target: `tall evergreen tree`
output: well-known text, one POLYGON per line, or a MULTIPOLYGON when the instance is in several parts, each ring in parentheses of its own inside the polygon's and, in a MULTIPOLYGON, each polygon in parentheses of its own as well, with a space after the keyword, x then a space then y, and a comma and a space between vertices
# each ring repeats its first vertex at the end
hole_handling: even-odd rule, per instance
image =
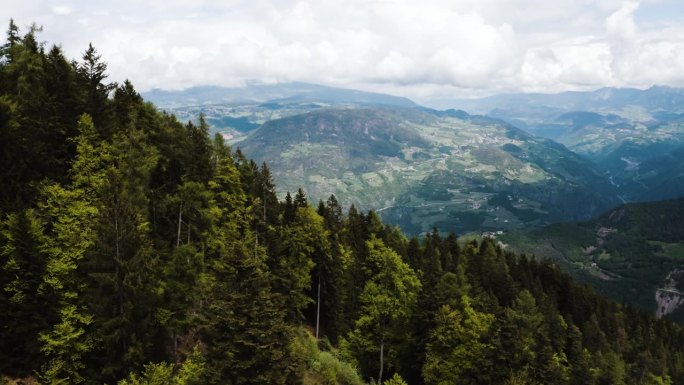
POLYGON ((444 305, 438 312, 436 316, 436 327, 431 333, 430 340, 428 344, 426 361, 423 371, 426 384, 472 384, 487 383, 486 378, 490 365, 487 361, 493 347, 487 340, 494 318, 492 314, 485 314, 474 310, 470 304, 470 298, 463 296, 460 309, 453 309, 448 305, 444 305))
POLYGON ((55 317, 53 306, 48 306, 49 302, 41 288, 42 277, 46 270, 47 256, 42 246, 45 242, 43 232, 43 225, 34 209, 27 209, 8 216, 7 220, 2 224, 0 258, 0 274, 3 292, 0 298, 0 339, 4 348, 0 350, 0 372, 21 376, 29 375, 34 364, 41 362, 39 335, 47 329, 49 324, 55 317))
POLYGON ((93 319, 86 306, 84 280, 82 266, 95 244, 97 222, 101 207, 98 197, 105 182, 105 169, 109 166, 111 159, 111 150, 107 143, 100 143, 90 117, 84 114, 79 121, 76 148, 77 154, 70 173, 71 184, 66 187, 56 184, 45 186, 42 191, 41 213, 49 220, 51 230, 47 233, 46 250, 49 257, 46 272, 43 278, 43 290, 49 293, 59 306, 59 317, 49 330, 41 334, 42 350, 46 358, 46 363, 42 369, 42 380, 51 383, 80 383, 85 381, 86 355, 95 348, 89 328, 93 319))
POLYGON ((152 281, 156 258, 149 234, 150 228, 147 219, 147 202, 149 175, 156 159, 156 153, 145 145, 145 133, 131 125, 127 129, 116 135, 112 149, 113 163, 105 172, 103 188, 99 194, 102 204, 97 227, 97 237, 88 269, 90 277, 90 305, 95 318, 96 337, 100 346, 101 371, 104 379, 120 378, 126 369, 134 367, 149 356, 151 347, 152 329, 155 302, 152 281))
POLYGON ((110 137, 113 133, 113 127, 110 118, 109 102, 108 97, 110 92, 116 87, 116 83, 103 83, 108 76, 106 72, 107 66, 91 42, 82 57, 82 61, 77 68, 78 79, 85 99, 85 110, 93 119, 95 126, 103 137, 110 137))
POLYGON ((210 186, 214 195, 212 213, 215 222, 207 241, 207 278, 206 299, 202 311, 207 322, 202 331, 203 340, 210 343, 207 355, 207 382, 212 384, 285 383, 293 367, 288 351, 292 330, 287 322, 283 299, 272 291, 263 247, 253 245, 253 236, 249 230, 245 195, 239 182, 239 173, 231 157, 225 151, 219 158, 215 176, 210 186))

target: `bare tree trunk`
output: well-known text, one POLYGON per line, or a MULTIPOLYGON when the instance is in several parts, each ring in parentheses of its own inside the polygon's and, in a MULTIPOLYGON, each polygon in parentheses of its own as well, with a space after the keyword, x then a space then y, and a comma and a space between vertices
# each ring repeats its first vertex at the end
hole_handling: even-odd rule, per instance
POLYGON ((118 211, 115 207, 114 215, 115 233, 115 274, 118 286, 119 312, 120 315, 123 315, 124 311, 123 306, 123 281, 121 267, 120 244, 119 238, 120 238, 119 228, 118 221, 118 211))
POLYGON ((178 338, 175 331, 174 330, 173 335, 174 350, 173 353, 174 359, 174 363, 177 367, 178 363, 178 353, 177 355, 178 349, 178 338))
POLYGON ((378 385, 382 385, 382 381, 384 362, 384 337, 385 336, 381 337, 380 352, 380 369, 378 379, 378 385))
POLYGON ((317 340, 319 337, 320 312, 321 300, 321 277, 320 270, 319 268, 318 278, 317 299, 317 303, 316 324, 316 330, 315 332, 317 340))
POLYGON ((258 231, 255 231, 255 238, 254 251, 254 255, 255 259, 257 255, 257 251, 259 243, 258 237, 259 239, 259 235, 258 231))
POLYGON ((177 245, 175 246, 179 247, 180 243, 181 233, 182 213, 183 202, 181 201, 179 208, 178 220, 177 239, 177 245))

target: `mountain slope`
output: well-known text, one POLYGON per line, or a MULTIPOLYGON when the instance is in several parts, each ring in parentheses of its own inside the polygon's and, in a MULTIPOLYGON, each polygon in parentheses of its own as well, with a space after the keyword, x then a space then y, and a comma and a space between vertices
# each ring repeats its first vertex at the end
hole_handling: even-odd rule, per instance
POLYGON ((142 95, 147 99, 162 107, 163 110, 178 117, 181 121, 196 120, 203 114, 213 133, 219 133, 230 143, 237 142, 265 122, 326 108, 366 108, 380 106, 418 107, 415 103, 406 98, 383 94, 297 82, 268 85, 262 84, 252 84, 242 87, 230 88, 213 86, 195 87, 180 91, 170 91, 155 89, 142 95))
POLYGON ((510 246, 513 250, 543 257, 550 257, 560 261, 578 277, 593 284, 598 290, 619 301, 630 303, 660 316, 667 315, 684 322, 684 295, 678 294, 684 292, 684 227, 680 226, 684 218, 684 199, 624 205, 587 222, 554 224, 543 228, 522 233, 513 232, 499 237, 501 241, 510 246))
POLYGON ((484 228, 495 230, 542 224, 561 219, 586 219, 618 203, 614 188, 602 177, 592 164, 552 141, 535 138, 503 122, 483 117, 474 117, 459 111, 440 112, 424 109, 377 108, 373 109, 327 109, 267 122, 238 145, 250 156, 269 164, 279 185, 290 192, 301 186, 313 197, 323 199, 334 193, 343 203, 378 209, 386 220, 412 233, 427 231, 433 226, 439 226, 441 230, 462 232, 484 228))
POLYGON ((646 90, 605 88, 592 92, 568 92, 557 94, 524 94, 502 95, 476 100, 453 102, 456 106, 478 112, 486 113, 511 123, 535 135, 552 139, 564 145, 569 149, 590 159, 602 168, 616 185, 625 200, 645 201, 684 196, 684 186, 679 180, 684 173, 684 165, 677 161, 684 150, 684 89, 664 87, 652 87, 646 90), (673 178, 678 182, 672 184, 662 183, 673 178))

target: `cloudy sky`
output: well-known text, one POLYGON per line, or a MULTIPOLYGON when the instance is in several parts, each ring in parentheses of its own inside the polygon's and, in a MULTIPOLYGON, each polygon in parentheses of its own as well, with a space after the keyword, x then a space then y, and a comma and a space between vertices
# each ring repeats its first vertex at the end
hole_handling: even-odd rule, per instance
POLYGON ((12 18, 23 28, 34 22, 45 27, 39 38, 49 44, 60 43, 69 57, 78 58, 91 41, 109 64, 110 80, 131 79, 141 92, 152 88, 179 89, 197 85, 241 85, 248 81, 267 82, 303 81, 400 94, 421 101, 445 97, 471 97, 511 91, 555 92, 565 90, 585 90, 608 86, 631 86, 644 88, 654 84, 684 87, 684 3, 680 0, 351 0, 220 0, 143 0, 91 1, 7 0, 0 10, 0 21, 12 18))

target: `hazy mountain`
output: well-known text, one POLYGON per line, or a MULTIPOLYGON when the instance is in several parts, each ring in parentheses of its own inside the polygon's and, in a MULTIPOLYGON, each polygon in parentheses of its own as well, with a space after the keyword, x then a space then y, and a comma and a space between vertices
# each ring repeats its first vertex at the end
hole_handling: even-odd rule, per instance
POLYGON ((304 83, 283 83, 273 85, 255 84, 233 88, 210 86, 189 88, 181 91, 153 90, 143 94, 145 99, 153 102, 167 112, 173 114, 182 121, 195 120, 202 114, 210 125, 212 133, 220 133, 228 142, 233 143, 243 139, 245 135, 268 121, 326 108, 357 108, 383 106, 416 107, 417 105, 409 99, 383 94, 304 83))
POLYGON ((250 84, 243 87, 235 87, 231 88, 214 86, 195 87, 179 91, 171 91, 155 89, 142 94, 145 99, 154 103, 161 108, 167 108, 216 104, 245 104, 270 102, 299 103, 317 103, 340 104, 346 103, 376 105, 384 105, 410 107, 416 104, 406 98, 377 93, 298 82, 293 83, 267 84, 250 84))
POLYGON ((490 114, 493 110, 504 111, 508 114, 521 113, 528 115, 545 115, 558 111, 592 111, 596 110, 621 108, 625 106, 637 106, 642 107, 648 111, 684 111, 684 89, 661 86, 653 86, 644 90, 632 88, 615 88, 607 87, 592 91, 572 91, 553 94, 537 93, 524 93, 502 94, 476 99, 449 99, 437 100, 432 103, 444 108, 460 108, 472 113, 490 114))
POLYGON ((312 197, 326 199, 332 192, 345 204, 378 209, 387 221, 401 225, 404 230, 417 234, 437 225, 442 231, 496 230, 538 225, 557 220, 586 219, 618 203, 616 191, 592 164, 550 140, 536 138, 504 122, 452 110, 444 112, 415 108, 375 108, 371 109, 325 109, 267 122, 238 144, 246 154, 270 165, 279 186, 292 192, 302 185, 312 197))
POLYGON ((684 165, 679 160, 684 151, 684 89, 655 86, 645 90, 632 89, 606 88, 591 92, 567 92, 556 94, 518 94, 500 95, 474 100, 452 101, 451 105, 504 120, 534 135, 548 138, 563 144, 569 149, 590 159, 602 168, 619 189, 622 197, 627 200, 652 200, 684 196, 684 186, 681 181, 684 170, 684 165))
POLYGON ((684 291, 684 228, 681 224, 684 219, 684 199, 623 205, 587 222, 555 224, 521 233, 514 232, 500 236, 500 240, 516 251, 556 259, 577 277, 589 282, 602 292, 621 302, 629 303, 651 312, 658 311, 658 315, 669 314, 680 321, 684 321, 684 296, 678 293, 684 291))

